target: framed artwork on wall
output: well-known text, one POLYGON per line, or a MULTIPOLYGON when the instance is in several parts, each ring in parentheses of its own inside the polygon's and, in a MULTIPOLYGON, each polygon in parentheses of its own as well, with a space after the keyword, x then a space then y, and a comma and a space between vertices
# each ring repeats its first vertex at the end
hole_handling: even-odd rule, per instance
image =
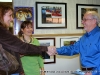
POLYGON ((36 2, 36 29, 52 29, 63 28, 67 28, 67 11, 66 13, 67 7, 66 9, 67 5, 66 3, 61 3, 47 2, 36 2))
POLYGON ((68 38, 60 38, 60 47, 64 46, 68 46, 74 44, 77 40, 78 42, 79 37, 70 37, 68 38))
MULTIPOLYGON (((32 7, 14 7, 14 23, 15 21, 14 28, 14 35, 18 35, 19 29, 20 31, 20 26, 23 21, 27 21, 27 20, 32 22, 33 24, 33 28, 34 28, 34 14, 33 16, 34 12, 33 10, 35 9, 32 7)), ((34 29, 33 29, 33 33, 34 33, 34 29)))
MULTIPOLYGON (((36 38, 39 40, 40 46, 55 46, 55 38, 36 38)), ((44 60, 44 64, 56 63, 56 56, 55 55, 53 56, 49 56, 46 52, 42 52, 42 56, 44 60)))
MULTIPOLYGON (((84 13, 88 11, 94 11, 98 13, 100 13, 100 5, 88 4, 76 4, 76 28, 79 29, 83 29, 83 24, 82 26, 81 22, 83 18, 84 13)), ((99 26, 100 26, 100 25, 99 24, 99 26)))

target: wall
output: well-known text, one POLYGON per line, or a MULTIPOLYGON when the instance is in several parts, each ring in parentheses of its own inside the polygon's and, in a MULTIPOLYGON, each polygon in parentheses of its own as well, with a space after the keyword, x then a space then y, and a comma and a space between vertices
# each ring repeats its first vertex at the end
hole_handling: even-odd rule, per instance
MULTIPOLYGON (((85 32, 81 29, 76 29, 76 5, 77 3, 84 4, 100 4, 100 0, 55 0, 55 2, 62 2, 67 3, 67 28, 63 29, 35 29, 34 27, 35 34, 71 34, 75 33, 75 34, 79 33, 83 33, 85 32)), ((45 64, 45 70, 48 71, 48 70, 53 71, 57 71, 55 72, 59 71, 61 72, 62 71, 74 71, 79 68, 80 68, 79 55, 71 56, 72 57, 66 56, 61 56, 57 55, 56 58, 57 56, 56 61, 56 63, 52 64, 45 64)), ((54 0, 13 0, 14 6, 15 7, 34 7, 35 10, 35 3, 36 1, 49 2, 54 2, 54 0)), ((69 73, 64 73, 66 72, 62 73, 53 73, 49 72, 45 74, 48 75, 52 75, 50 74, 55 75, 72 75, 69 73)), ((65 37, 66 36, 57 36, 56 39, 56 46, 59 47, 59 38, 63 37, 67 38, 66 37, 69 37, 67 36, 65 37)), ((35 20, 34 23, 36 20, 35 18, 35 20)), ((34 25, 35 27, 35 22, 34 25)))
MULTIPOLYGON (((49 30, 45 29, 40 30, 42 29, 35 29, 35 34, 49 34, 47 33, 52 34, 62 34, 66 33, 64 34, 75 33, 83 33, 84 31, 80 29, 76 29, 76 3, 85 4, 100 4, 100 1, 98 0, 73 0, 75 1, 71 0, 55 0, 55 2, 62 2, 67 3, 67 28, 63 29, 47 29, 49 30)), ((47 0, 49 1, 45 0, 13 0, 15 8, 17 6, 27 6, 34 7, 35 10, 35 2, 38 1, 42 2, 40 1, 45 2, 54 2, 54 0, 47 0)))

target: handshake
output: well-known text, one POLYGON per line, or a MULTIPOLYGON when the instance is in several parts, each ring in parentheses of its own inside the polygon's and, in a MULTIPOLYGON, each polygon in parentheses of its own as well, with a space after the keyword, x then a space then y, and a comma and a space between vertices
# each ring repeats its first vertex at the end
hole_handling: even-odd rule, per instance
POLYGON ((48 49, 47 54, 50 56, 56 55, 57 54, 56 47, 54 46, 49 46, 48 49))

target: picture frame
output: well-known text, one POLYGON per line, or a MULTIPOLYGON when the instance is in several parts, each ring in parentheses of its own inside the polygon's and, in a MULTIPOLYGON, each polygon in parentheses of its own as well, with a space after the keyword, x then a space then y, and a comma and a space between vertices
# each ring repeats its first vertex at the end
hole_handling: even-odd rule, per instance
POLYGON ((67 5, 68 4, 64 3, 59 2, 61 3, 53 2, 36 2, 36 29, 54 29, 63 28, 67 28, 67 11, 66 13, 67 7, 66 9, 67 5))
MULTIPOLYGON (((55 38, 36 38, 39 40, 40 46, 55 46, 55 38)), ((56 63, 56 56, 55 55, 53 56, 49 56, 46 52, 42 52, 42 56, 44 60, 44 64, 47 64, 56 63)))
MULTIPOLYGON (((97 11, 95 12, 100 13, 100 5, 88 4, 76 4, 76 28, 79 29, 83 29, 83 24, 82 26, 81 22, 83 18, 84 13, 87 11, 97 11)), ((100 26, 100 25, 99 24, 99 26, 100 26)))
POLYGON ((13 31, 14 35, 18 35, 19 29, 20 31, 20 26, 24 21, 28 21, 32 22, 33 26, 33 35, 34 33, 34 7, 14 7, 14 28, 13 26, 14 32, 13 31))
POLYGON ((78 38, 80 37, 69 37, 67 38, 60 38, 60 47, 64 46, 68 46, 73 44, 80 39, 78 38))

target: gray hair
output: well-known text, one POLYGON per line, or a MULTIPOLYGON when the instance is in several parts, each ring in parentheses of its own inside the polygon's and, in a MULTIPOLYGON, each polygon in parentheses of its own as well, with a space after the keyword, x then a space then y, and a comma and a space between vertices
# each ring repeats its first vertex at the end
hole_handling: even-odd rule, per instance
POLYGON ((92 18, 95 19, 96 19, 97 23, 98 26, 100 22, 100 15, 95 11, 88 11, 85 13, 91 14, 92 18))

